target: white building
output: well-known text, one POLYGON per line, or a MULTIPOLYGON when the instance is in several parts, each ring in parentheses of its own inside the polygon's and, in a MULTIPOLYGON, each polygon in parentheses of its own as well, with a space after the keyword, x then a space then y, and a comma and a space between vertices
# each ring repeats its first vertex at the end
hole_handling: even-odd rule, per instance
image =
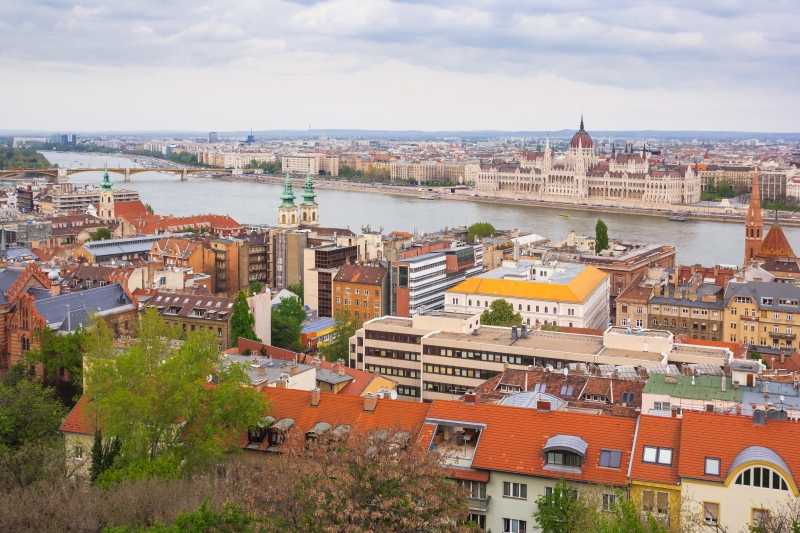
POLYGON ((518 261, 504 261, 501 267, 471 278, 447 291, 445 298, 445 312, 476 314, 488 309, 493 301, 502 299, 513 305, 514 311, 521 314, 523 322, 532 327, 548 325, 600 329, 605 329, 609 322, 609 300, 610 282, 607 274, 590 265, 522 260, 518 261))

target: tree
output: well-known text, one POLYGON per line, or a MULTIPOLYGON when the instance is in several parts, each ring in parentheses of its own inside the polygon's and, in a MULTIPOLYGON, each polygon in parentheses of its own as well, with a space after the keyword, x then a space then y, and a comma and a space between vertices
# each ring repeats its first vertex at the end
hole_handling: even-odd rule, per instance
POLYGON ((361 326, 361 320, 351 316, 349 310, 345 310, 336 314, 332 336, 332 341, 320 348, 320 353, 327 361, 334 362, 340 359, 349 365, 349 343, 350 339, 361 326))
POLYGON ((492 224, 484 222, 479 222, 471 225, 468 229, 468 238, 469 242, 475 242, 476 238, 484 239, 485 237, 494 236, 497 234, 496 230, 492 224))
POLYGON ((297 350, 301 350, 300 337, 302 325, 306 318, 306 313, 302 303, 298 297, 284 297, 277 306, 273 308, 271 319, 271 333, 272 345, 277 347, 297 350))
POLYGON ((91 453, 90 480, 93 484, 106 471, 111 468, 116 457, 119 453, 121 447, 121 443, 119 439, 113 438, 104 440, 100 428, 95 429, 95 437, 91 453))
POLYGON ((261 282, 261 281, 256 280, 256 281, 251 282, 249 286, 249 293, 252 297, 252 295, 260 294, 263 290, 263 286, 261 282))
POLYGON ((504 326, 502 327, 519 326, 522 322, 522 318, 520 313, 515 313, 512 305, 503 299, 494 300, 490 305, 490 309, 482 312, 480 321, 482 325, 504 326))
POLYGON ((298 282, 299 283, 294 283, 290 284, 286 287, 288 291, 293 293, 298 296, 301 302, 305 301, 304 300, 304 288, 303 284, 298 282))
POLYGON ((146 203, 145 206, 146 211, 150 214, 154 214, 154 211, 152 207, 149 203, 146 203))
POLYGON ((259 342, 261 342, 254 330, 255 322, 254 315, 250 311, 245 291, 239 291, 234 303, 230 322, 232 342, 233 346, 238 346, 238 339, 243 338, 259 342))
POLYGON ((25 363, 30 365, 42 362, 45 373, 45 384, 58 387, 61 382, 62 369, 69 373, 71 383, 76 386, 81 386, 83 361, 82 352, 85 332, 83 328, 79 328, 73 333, 61 335, 47 327, 36 333, 39 346, 28 351, 25 356, 25 363))
POLYGON ((466 490, 447 479, 441 464, 443 456, 437 453, 425 453, 417 447, 410 433, 400 428, 386 428, 368 432, 355 427, 347 437, 339 437, 330 431, 321 436, 316 443, 306 446, 304 436, 295 431, 291 433, 282 447, 284 453, 276 454, 272 461, 260 462, 245 473, 243 492, 248 499, 244 508, 261 519, 265 532, 306 531, 310 532, 339 531, 353 533, 392 532, 464 533, 476 530, 474 524, 463 522, 469 513, 466 490))
POLYGON ((36 442, 59 438, 58 429, 69 410, 55 398, 53 389, 43 386, 38 382, 26 379, 20 379, 14 386, 0 385, 0 448, 18 448, 29 442, 36 442))
POLYGON ((181 511, 172 525, 166 525, 159 523, 141 529, 124 526, 118 528, 110 527, 105 529, 103 533, 179 533, 192 532, 201 533, 205 532, 222 533, 247 533, 255 530, 249 526, 255 522, 254 518, 245 513, 239 505, 232 503, 228 503, 219 511, 215 511, 209 506, 207 497, 198 510, 190 512, 181 511))
POLYGON ((92 241, 98 241, 106 239, 111 239, 112 235, 109 229, 105 227, 99 227, 92 237, 92 241))
POLYGON ((600 252, 609 248, 608 229, 607 225, 601 220, 603 219, 598 219, 595 229, 596 233, 595 246, 595 253, 600 253, 600 252))
POLYGON ((556 483, 551 493, 540 495, 536 500, 537 509, 532 516, 543 533, 578 533, 582 531, 590 531, 591 529, 586 527, 590 521, 589 517, 590 509, 585 500, 579 497, 577 489, 569 484, 561 477, 556 483))
MULTIPOLYGON (((175 477, 215 465, 226 453, 238 451, 241 434, 268 412, 268 406, 262 394, 250 386, 250 379, 244 368, 236 364, 226 364, 218 349, 214 334, 210 329, 188 332, 184 341, 178 345, 179 329, 167 324, 154 308, 149 308, 142 314, 137 330, 138 342, 116 353, 108 345, 109 334, 98 334, 86 356, 92 360, 86 371, 89 405, 107 438, 120 440, 120 449, 111 469, 103 472, 98 479, 103 484, 119 479, 157 476, 175 477), (209 377, 213 377, 213 385, 209 386, 209 377)), ((98 321, 92 329, 108 329, 104 322, 98 321)))

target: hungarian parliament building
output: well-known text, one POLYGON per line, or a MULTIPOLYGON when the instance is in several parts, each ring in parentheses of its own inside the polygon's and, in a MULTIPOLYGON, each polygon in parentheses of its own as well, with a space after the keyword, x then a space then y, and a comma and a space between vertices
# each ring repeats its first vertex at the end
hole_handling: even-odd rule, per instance
POLYGON ((543 151, 524 151, 518 163, 480 163, 475 178, 477 195, 541 200, 554 202, 663 208, 700 201, 701 178, 691 165, 651 164, 651 156, 644 148, 639 152, 627 149, 620 154, 614 150, 607 158, 601 158, 595 153, 594 144, 581 119, 580 129, 573 137, 563 160, 557 161, 547 140, 543 151))

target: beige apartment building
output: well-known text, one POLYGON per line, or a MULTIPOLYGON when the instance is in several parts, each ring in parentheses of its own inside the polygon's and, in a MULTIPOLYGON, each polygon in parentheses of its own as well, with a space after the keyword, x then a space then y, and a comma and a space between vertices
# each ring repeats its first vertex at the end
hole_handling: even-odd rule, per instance
POLYGON ((350 340, 350 357, 359 369, 384 375, 398 382, 397 390, 400 398, 412 401, 430 401, 434 399, 455 399, 509 368, 545 367, 556 370, 570 368, 575 371, 580 367, 601 373, 636 374, 636 367, 657 371, 667 365, 710 364, 722 367, 731 361, 733 354, 729 349, 675 343, 672 333, 659 330, 645 330, 634 334, 627 328, 612 326, 601 336, 528 329, 525 324, 519 329, 480 325, 480 314, 441 312, 407 318, 386 316, 368 321, 350 340))
POLYGON ((296 154, 283 156, 282 161, 282 172, 288 172, 291 174, 305 175, 310 172, 312 176, 316 176, 322 173, 326 175, 338 176, 340 167, 340 157, 337 155, 329 155, 313 153, 307 154, 296 154))

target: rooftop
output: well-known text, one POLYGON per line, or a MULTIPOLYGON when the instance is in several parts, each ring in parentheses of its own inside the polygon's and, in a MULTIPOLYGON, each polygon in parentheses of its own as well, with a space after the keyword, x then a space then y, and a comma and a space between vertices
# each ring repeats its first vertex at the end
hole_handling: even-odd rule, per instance
POLYGON ((667 376, 660 374, 652 374, 648 379, 642 393, 666 395, 676 398, 703 400, 716 400, 736 402, 742 402, 742 389, 734 389, 731 377, 725 377, 710 375, 700 375, 696 376, 676 375, 667 376), (722 388, 722 379, 725 379, 726 386, 724 392, 722 388))

